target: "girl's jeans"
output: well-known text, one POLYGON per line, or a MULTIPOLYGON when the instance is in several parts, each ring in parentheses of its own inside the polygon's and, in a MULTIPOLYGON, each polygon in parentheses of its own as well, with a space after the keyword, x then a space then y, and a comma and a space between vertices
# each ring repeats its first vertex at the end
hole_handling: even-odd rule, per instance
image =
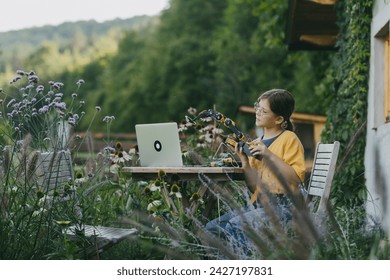
MULTIPOLYGON (((249 250, 250 242, 248 238, 247 233, 253 230, 254 232, 259 233, 259 229, 269 226, 269 216, 264 208, 256 203, 256 204, 247 206, 239 209, 228 212, 221 216, 207 223, 205 227, 208 231, 224 238, 235 247, 244 248, 245 251, 249 250)), ((277 217, 282 225, 286 225, 293 218, 290 209, 290 203, 288 199, 285 195, 275 195, 275 202, 272 206, 271 213, 277 217)))

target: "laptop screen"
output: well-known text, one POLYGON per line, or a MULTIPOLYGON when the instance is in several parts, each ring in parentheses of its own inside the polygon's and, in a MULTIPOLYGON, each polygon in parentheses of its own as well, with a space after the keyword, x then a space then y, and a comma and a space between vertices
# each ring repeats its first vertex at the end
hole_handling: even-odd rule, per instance
POLYGON ((136 135, 140 158, 140 165, 146 167, 179 167, 183 166, 182 156, 177 123, 173 122, 161 123, 139 124, 135 126, 136 135))

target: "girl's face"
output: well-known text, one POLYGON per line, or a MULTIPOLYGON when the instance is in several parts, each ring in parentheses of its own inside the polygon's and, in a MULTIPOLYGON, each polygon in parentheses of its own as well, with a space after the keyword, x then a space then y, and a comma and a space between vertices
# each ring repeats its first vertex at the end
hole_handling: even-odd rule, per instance
POLYGON ((255 103, 256 121, 256 126, 258 127, 269 128, 273 128, 280 125, 281 122, 280 119, 284 120, 282 117, 276 115, 271 111, 270 106, 268 99, 262 99, 255 103))

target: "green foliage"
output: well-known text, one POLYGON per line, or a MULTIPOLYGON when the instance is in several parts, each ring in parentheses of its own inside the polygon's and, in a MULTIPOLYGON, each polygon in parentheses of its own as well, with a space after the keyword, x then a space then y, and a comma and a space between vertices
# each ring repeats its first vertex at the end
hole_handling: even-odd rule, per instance
MULTIPOLYGON (((35 67, 43 78, 57 76, 59 80, 67 81, 79 76, 89 82, 86 100, 90 110, 97 105, 101 106, 104 114, 111 115, 113 107, 118 113, 112 127, 113 132, 130 132, 134 130, 134 124, 144 122, 171 121, 181 121, 188 107, 195 107, 199 109, 217 108, 237 120, 237 106, 244 104, 252 104, 260 92, 275 87, 289 88, 297 99, 297 111, 320 114, 325 112, 323 103, 318 101, 327 90, 321 83, 322 74, 328 66, 329 59, 334 53, 319 53, 309 52, 291 53, 286 49, 284 29, 286 23, 287 1, 233 0, 227 1, 215 0, 206 2, 175 0, 170 2, 170 8, 164 11, 157 21, 145 21, 134 18, 134 24, 128 23, 130 31, 126 33, 112 31, 116 25, 118 29, 124 26, 119 22, 112 22, 110 27, 96 26, 90 21, 88 27, 84 25, 62 25, 57 28, 58 40, 51 36, 54 28, 45 28, 49 42, 23 54, 15 53, 17 60, 11 67, 35 67), (135 29, 135 25, 143 27, 135 29), (66 26, 68 31, 62 31, 66 26)), ((243 127, 253 127, 253 121, 239 125, 243 127)), ((86 129, 87 122, 80 123, 80 130, 86 129)), ((8 61, 3 70, 8 73, 8 61)), ((10 37, 14 33, 1 35, 10 37)), ((34 30, 39 34, 41 29, 34 30)))
POLYGON ((225 13, 224 22, 220 27, 215 37, 214 48, 217 58, 216 64, 217 68, 216 76, 218 92, 218 109, 228 112, 235 112, 238 105, 245 104, 253 104, 261 92, 273 88, 285 88, 291 91, 296 99, 297 111, 318 114, 324 113, 324 109, 317 100, 322 97, 317 92, 316 87, 322 78, 322 73, 328 66, 328 58, 332 53, 303 52, 293 53, 288 51, 285 44, 285 32, 287 8, 287 1, 261 1, 246 0, 242 1, 230 1, 225 13))
MULTIPOLYGON (((364 212, 360 206, 366 197, 364 178, 365 121, 367 116, 368 73, 370 42, 369 34, 373 0, 336 1, 340 30, 337 52, 289 52, 286 47, 284 29, 286 23, 287 1, 263 0, 196 1, 172 0, 169 10, 164 11, 158 22, 126 33, 105 30, 101 33, 94 30, 93 23, 86 29, 66 24, 57 29, 48 27, 0 35, 2 39, 12 37, 20 40, 33 30, 37 42, 48 39, 49 43, 41 44, 27 40, 23 45, 1 44, 0 70, 6 78, 14 69, 37 68, 44 81, 54 75, 56 80, 65 81, 63 92, 74 92, 71 86, 80 76, 84 81, 82 98, 86 101, 85 116, 79 124, 80 131, 101 131, 106 128, 100 124, 90 124, 96 113, 95 105, 101 105, 103 115, 115 115, 107 125, 107 131, 131 132, 137 122, 180 121, 190 106, 201 110, 216 107, 236 120, 237 105, 252 104, 261 91, 275 87, 283 87, 293 92, 297 102, 297 111, 311 113, 327 113, 328 121, 322 137, 325 142, 341 141, 341 152, 331 197, 336 207, 327 234, 312 247, 307 246, 307 236, 303 236, 300 246, 304 254, 273 240, 277 253, 270 253, 269 258, 280 256, 292 258, 302 256, 318 259, 344 259, 389 258, 388 240, 378 231, 366 232, 364 228, 364 212)), ((191 198, 200 185, 179 186, 181 198, 176 191, 171 193, 172 183, 161 177, 156 187, 156 181, 137 183, 120 171, 124 164, 116 164, 117 170, 104 169, 104 175, 93 182, 99 189, 81 182, 82 205, 86 221, 110 225, 123 217, 142 228, 143 243, 126 243, 115 252, 128 252, 128 248, 136 248, 137 258, 164 258, 172 244, 180 251, 195 252, 193 258, 217 257, 204 255, 204 249, 211 249, 199 245, 199 241, 211 241, 198 237, 199 225, 205 221, 202 215, 206 205, 191 208, 191 198), (193 209, 191 217, 186 215, 187 208, 193 209), (153 189, 147 196, 143 191, 153 189), (152 216, 145 214, 147 210, 152 211, 152 216), (198 252, 188 249, 201 248, 198 252)), ((0 227, 1 258, 70 258, 76 256, 76 248, 62 235, 62 222, 77 221, 70 209, 41 207, 43 193, 20 176, 29 157, 23 157, 23 150, 15 149, 11 167, 2 178, 0 189, 1 206, 0 227)), ((216 148, 205 141, 207 130, 204 126, 201 130, 188 130, 186 154, 189 163, 206 163, 216 148)), ((27 119, 17 117, 16 122, 2 122, 1 145, 15 144, 23 138, 14 129, 27 119)), ((47 135, 47 126, 36 128, 35 135, 47 135)), ((214 207, 207 218, 218 216, 222 212, 214 207)), ((261 238, 254 240, 260 248, 263 244, 261 238)), ((30 126, 21 127, 29 132, 30 126)), ((116 153, 109 158, 118 159, 116 153)), ((224 257, 241 257, 228 254, 224 257)), ((184 253, 176 258, 189 256, 184 253)), ((312 226, 310 219, 305 222, 312 226)))
POLYGON ((364 180, 364 168, 365 128, 367 116, 367 104, 370 49, 370 27, 372 16, 372 1, 368 0, 352 1, 338 1, 337 9, 340 32, 339 39, 337 43, 338 51, 332 63, 332 67, 328 73, 328 79, 333 85, 333 89, 326 94, 329 101, 326 129, 323 134, 323 140, 331 142, 337 140, 341 142, 341 148, 339 161, 342 165, 335 175, 333 192, 332 196, 337 204, 347 207, 357 204, 362 204, 366 197, 366 190, 364 180))

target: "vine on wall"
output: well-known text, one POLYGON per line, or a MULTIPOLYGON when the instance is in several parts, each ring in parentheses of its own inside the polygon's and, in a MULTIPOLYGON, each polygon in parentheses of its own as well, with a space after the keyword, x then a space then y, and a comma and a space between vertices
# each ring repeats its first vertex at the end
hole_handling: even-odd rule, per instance
POLYGON ((367 195, 364 176, 364 155, 366 140, 366 128, 368 97, 369 62, 370 54, 370 27, 372 15, 373 0, 341 1, 337 2, 336 6, 340 31, 337 45, 338 51, 334 58, 333 64, 328 74, 332 82, 333 92, 329 96, 332 100, 328 112, 327 124, 322 136, 324 142, 332 142, 336 140, 341 141, 341 148, 338 161, 338 165, 333 184, 332 196, 336 205, 350 206, 363 203, 367 195))

